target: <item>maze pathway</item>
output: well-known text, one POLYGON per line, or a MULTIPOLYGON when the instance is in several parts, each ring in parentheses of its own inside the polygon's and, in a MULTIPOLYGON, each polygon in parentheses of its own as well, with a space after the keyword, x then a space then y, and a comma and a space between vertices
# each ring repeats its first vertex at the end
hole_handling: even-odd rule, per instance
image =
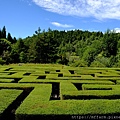
POLYGON ((112 115, 117 116, 117 118, 120 113, 120 69, 116 68, 98 68, 75 68, 59 65, 48 65, 46 64, 42 65, 38 64, 30 65, 25 64, 21 66, 16 65, 2 66, 1 65, 0 72, 0 120, 9 120, 10 118, 14 120, 25 120, 23 119, 30 120, 48 119, 65 119, 63 118, 70 119, 75 119, 77 115, 81 115, 85 116, 96 115, 104 115, 108 117, 112 115))

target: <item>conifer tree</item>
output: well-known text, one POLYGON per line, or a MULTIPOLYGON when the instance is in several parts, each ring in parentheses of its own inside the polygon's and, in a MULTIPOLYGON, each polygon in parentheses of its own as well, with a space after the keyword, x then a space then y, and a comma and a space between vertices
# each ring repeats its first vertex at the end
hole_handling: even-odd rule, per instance
POLYGON ((5 26, 4 26, 1 32, 1 38, 5 38, 6 40, 6 30, 5 26))
POLYGON ((8 33, 7 38, 7 40, 11 42, 12 44, 13 42, 13 40, 10 33, 8 33))

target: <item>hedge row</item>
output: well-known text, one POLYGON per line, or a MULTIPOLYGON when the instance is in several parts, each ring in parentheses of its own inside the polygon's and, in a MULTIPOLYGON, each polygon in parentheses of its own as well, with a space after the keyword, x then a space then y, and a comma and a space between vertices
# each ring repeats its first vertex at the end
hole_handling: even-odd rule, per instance
POLYGON ((16 114, 16 119, 19 120, 25 119, 25 118, 31 114, 33 115, 34 114, 42 114, 39 110, 39 109, 46 108, 45 111, 49 111, 47 108, 46 104, 42 104, 44 103, 48 103, 50 99, 51 94, 52 86, 51 84, 42 84, 35 87, 35 88, 23 102, 19 108, 17 109, 16 114))
POLYGON ((84 99, 120 99, 120 94, 119 90, 84 90, 82 91, 74 91, 70 92, 72 91, 68 92, 70 91, 65 91, 62 95, 63 97, 61 98, 66 99, 71 99, 69 100, 74 99, 80 99, 78 100, 82 99, 86 100, 84 99))
MULTIPOLYGON (((30 88, 34 89, 32 91, 22 103, 17 110, 15 114, 16 118, 16 120, 25 120, 23 119, 30 120, 36 120, 43 119, 43 118, 47 119, 51 118, 51 120, 54 119, 54 116, 59 115, 76 115, 99 114, 109 114, 120 113, 120 89, 119 82, 120 84, 120 79, 119 75, 120 69, 98 68, 100 69, 92 68, 74 68, 66 66, 56 65, 49 65, 45 64, 43 65, 37 64, 35 65, 31 64, 27 65, 23 64, 21 65, 11 65, 0 68, 0 81, 2 82, 6 81, 6 83, 2 83, 0 83, 0 92, 3 88, 6 89, 15 89, 24 90, 30 88), (52 89, 52 83, 57 83, 55 82, 60 83, 60 100, 55 100, 51 99, 51 95, 54 96, 52 93, 53 89, 59 89, 55 87, 54 85, 52 89), (18 78, 19 79, 18 83, 7 83, 8 82, 15 82, 15 78, 17 82, 18 78), (105 76, 105 78, 103 77, 101 76, 105 76)), ((56 93, 57 90, 53 93, 56 93)), ((59 86, 58 83, 57 86, 59 86)), ((2 104, 1 102, 0 105, 2 104)))
POLYGON ((23 92, 23 90, 9 89, 1 89, 0 92, 0 117, 2 114, 9 105, 23 92))
POLYGON ((47 120, 52 119, 50 120, 54 119, 54 116, 59 115, 91 115, 97 114, 98 115, 102 115, 109 114, 114 115, 112 114, 120 113, 120 101, 118 100, 79 100, 81 101, 73 100, 64 100, 60 101, 62 100, 58 101, 50 101, 52 102, 40 101, 36 103, 38 104, 34 104, 34 105, 31 110, 31 105, 29 108, 30 110, 27 109, 27 107, 24 109, 28 110, 23 112, 17 110, 16 116, 16 120, 35 120, 33 119, 38 120, 42 118, 43 118, 47 120), (50 115, 50 118, 46 119, 48 115, 50 115))
POLYGON ((82 86, 84 91, 85 90, 110 90, 114 89, 113 86, 114 85, 102 85, 94 84, 96 85, 92 84, 84 84, 82 86))
POLYGON ((14 79, 0 79, 0 83, 9 83, 14 82, 14 79))

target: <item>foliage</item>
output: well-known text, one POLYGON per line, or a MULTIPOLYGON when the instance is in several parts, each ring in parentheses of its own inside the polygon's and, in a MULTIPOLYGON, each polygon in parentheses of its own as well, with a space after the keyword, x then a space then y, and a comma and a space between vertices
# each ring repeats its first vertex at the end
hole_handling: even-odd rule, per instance
POLYGON ((0 59, 0 63, 1 65, 5 64, 5 62, 1 57, 0 59))
POLYGON ((4 54, 3 53, 3 51, 10 51, 11 49, 11 44, 8 40, 4 39, 0 39, 0 55, 4 54))
POLYGON ((23 52, 20 52, 19 58, 21 63, 26 63, 27 61, 27 54, 22 51, 23 52))
POLYGON ((110 57, 111 55, 116 56, 117 52, 118 47, 117 49, 118 39, 115 33, 110 31, 109 29, 105 34, 103 38, 103 55, 106 57, 110 57))
POLYGON ((115 67, 120 68, 120 60, 114 64, 113 67, 114 67, 117 68, 115 67))
POLYGON ((23 39, 21 38, 16 39, 15 37, 12 37, 10 33, 6 34, 6 30, 5 25, 0 31, 0 57, 5 60, 6 64, 13 63, 18 63, 20 62, 25 63, 29 62, 30 63, 58 63, 73 66, 91 66, 96 67, 94 66, 107 67, 112 67, 119 61, 120 57, 120 34, 118 33, 112 32, 108 29, 103 35, 103 33, 99 31, 97 32, 93 32, 78 30, 65 31, 51 30, 49 27, 47 31, 43 30, 43 32, 40 27, 38 29, 31 37, 29 36, 23 39), (71 60, 71 56, 78 57, 80 58, 77 60, 71 60))
POLYGON ((90 66, 91 67, 104 67, 106 66, 98 61, 93 61, 90 66))
POLYGON ((82 60, 75 60, 69 63, 71 65, 69 66, 76 67, 87 67, 87 62, 86 62, 82 60))
POLYGON ((1 37, 0 38, 2 38, 6 39, 6 30, 5 25, 1 31, 1 37))

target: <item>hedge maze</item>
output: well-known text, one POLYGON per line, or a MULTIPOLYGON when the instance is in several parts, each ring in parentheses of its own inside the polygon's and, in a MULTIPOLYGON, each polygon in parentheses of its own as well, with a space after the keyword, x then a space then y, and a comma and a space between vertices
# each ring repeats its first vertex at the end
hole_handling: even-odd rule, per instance
POLYGON ((43 119, 47 120, 62 119, 70 119, 72 115, 120 115, 120 69, 116 68, 74 68, 66 66, 59 65, 45 64, 24 64, 20 66, 16 65, 0 66, 0 120, 36 120, 43 119))

